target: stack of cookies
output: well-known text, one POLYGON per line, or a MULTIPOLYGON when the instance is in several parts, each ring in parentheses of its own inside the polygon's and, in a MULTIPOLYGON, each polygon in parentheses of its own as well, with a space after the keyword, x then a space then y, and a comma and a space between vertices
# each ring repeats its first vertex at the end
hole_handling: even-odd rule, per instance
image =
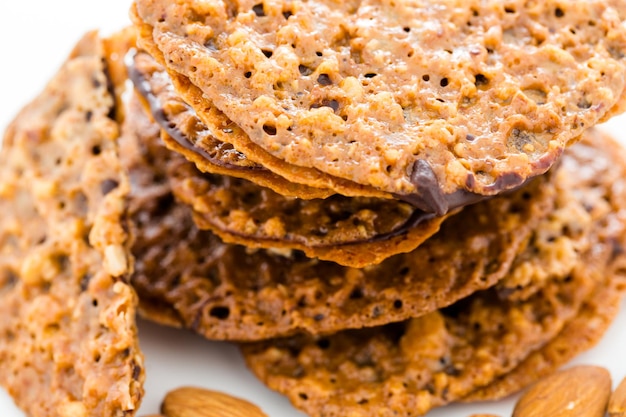
POLYGON ((310 1, 135 0, 130 11, 134 25, 106 39, 88 33, 46 90, 17 117, 3 140, 0 194, 5 216, 0 224, 0 272, 4 317, 0 333, 1 382, 30 415, 129 416, 135 414, 142 395, 143 367, 135 327, 134 311, 153 321, 192 330, 210 339, 239 342, 251 371, 310 416, 418 416, 447 403, 501 398, 549 373, 598 340, 618 310, 626 280, 626 150, 593 126, 622 111, 626 98, 626 6, 616 1, 310 1))

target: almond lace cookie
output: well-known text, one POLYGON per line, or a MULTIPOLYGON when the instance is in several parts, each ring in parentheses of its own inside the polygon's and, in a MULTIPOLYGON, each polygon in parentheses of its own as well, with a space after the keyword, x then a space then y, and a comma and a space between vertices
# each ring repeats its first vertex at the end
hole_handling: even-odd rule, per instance
POLYGON ((619 312, 626 286, 626 259, 623 254, 619 254, 613 261, 610 268, 606 273, 607 283, 596 288, 590 298, 586 300, 576 317, 569 321, 557 336, 541 348, 530 355, 513 370, 488 385, 473 392, 461 400, 467 402, 497 400, 510 395, 520 390, 555 371, 581 353, 593 347, 602 337, 607 329, 619 312))
MULTIPOLYGON (((603 0, 564 3, 552 0, 546 2, 454 1, 327 1, 202 1, 135 0, 134 19, 140 30, 140 44, 174 74, 177 90, 219 138, 255 160, 262 152, 245 151, 248 142, 291 166, 310 169, 408 200, 421 209, 441 214, 462 203, 471 194, 493 195, 521 184, 528 178, 546 172, 566 145, 617 108, 624 93, 626 70, 626 29, 622 24, 624 5, 603 0), (221 120, 204 114, 213 107, 224 114, 221 120), (185 82, 202 92, 192 92, 185 82)), ((264 160, 262 165, 288 178, 264 160)))
MULTIPOLYGON (((626 290, 626 256, 623 251, 626 246, 626 234, 624 230, 626 219, 626 196, 624 192, 626 169, 619 165, 614 165, 617 160, 625 161, 626 154, 619 144, 607 140, 600 132, 589 132, 598 136, 590 141, 585 141, 584 146, 577 145, 568 152, 576 152, 576 159, 582 162, 581 166, 595 168, 586 168, 579 181, 589 186, 600 181, 612 184, 610 189, 611 197, 598 205, 586 205, 587 211, 592 215, 606 209, 608 201, 612 202, 612 210, 616 211, 611 217, 607 218, 606 225, 617 230, 602 238, 613 245, 609 269, 606 273, 606 284, 596 288, 590 299, 586 301, 576 318, 567 324, 557 337, 539 350, 532 354, 512 371, 489 385, 470 394, 464 401, 479 401, 499 399, 509 395, 558 369, 578 354, 594 346, 600 339, 614 318, 618 314, 623 295, 626 290), (600 179, 596 174, 598 167, 604 165, 613 167, 605 172, 600 179), (592 146, 598 140, 604 143, 605 152, 592 146)), ((565 164, 572 162, 566 159, 565 164)))
MULTIPOLYGON (((618 185, 622 183, 622 179, 626 172, 618 165, 611 169, 603 169, 602 165, 609 166, 614 163, 610 153, 617 155, 623 154, 621 147, 600 130, 591 129, 585 133, 580 143, 567 151, 572 157, 564 158, 562 162, 563 166, 558 170, 556 183, 559 187, 555 208, 536 230, 529 245, 534 251, 527 251, 517 258, 511 274, 497 284, 498 291, 508 299, 524 299, 533 293, 552 277, 567 275, 576 263, 580 254, 588 250, 592 243, 589 238, 593 228, 597 227, 597 220, 606 218, 608 214, 623 207, 626 203, 610 204, 610 200, 598 200, 597 196, 605 183, 618 185), (596 172, 602 172, 602 179, 597 178, 596 172), (584 168, 592 165, 592 169, 584 168)), ((610 190, 612 199, 620 198, 620 194, 610 190)))
POLYGON ((127 281, 131 268, 125 201, 131 188, 117 156, 118 124, 111 118, 114 111, 114 100, 108 90, 109 83, 103 63, 103 47, 96 33, 88 33, 77 45, 67 61, 39 96, 22 110, 7 130, 0 155, 0 205, 2 212, 0 228, 0 383, 9 391, 18 406, 31 416, 86 416, 125 417, 135 415, 143 394, 144 369, 135 326, 136 295, 127 281))
MULTIPOLYGON (((589 239, 591 243, 572 269, 538 282, 532 294, 521 300, 517 298, 507 299, 495 289, 475 293, 449 307, 405 322, 376 328, 341 332, 325 337, 297 337, 242 346, 250 369, 270 387, 287 395, 295 406, 313 416, 352 415, 421 415, 430 409, 462 398, 479 388, 493 383, 520 364, 522 371, 503 386, 515 387, 533 380, 524 376, 524 360, 546 345, 545 355, 567 358, 592 344, 584 338, 597 339, 615 313, 615 300, 624 290, 624 256, 622 252, 626 222, 626 189, 624 182, 624 152, 605 136, 595 135, 595 154, 589 157, 584 144, 571 147, 574 152, 566 154, 563 169, 575 167, 569 177, 579 172, 580 179, 570 179, 573 184, 581 183, 581 188, 571 190, 578 203, 595 216, 589 239), (551 344, 562 345, 562 338, 581 340, 581 346, 560 352, 551 344), (609 309, 598 308, 598 294, 608 294, 609 309), (599 325, 597 331, 582 324, 586 319, 599 325), (571 321, 573 327, 586 331, 576 337, 569 326, 571 321)), ((536 258, 541 266, 547 256, 558 256, 554 250, 536 258)), ((548 362, 537 375, 552 368, 548 362)))
MULTIPOLYGON (((192 164, 163 152, 164 158, 172 160, 177 166, 170 170, 174 192, 178 198, 193 208, 199 228, 211 230, 228 243, 244 244, 249 247, 285 250, 297 249, 305 252, 308 257, 327 260, 354 267, 376 264, 392 255, 413 250, 436 231, 447 216, 437 217, 397 200, 368 197, 346 197, 339 195, 323 195, 326 199, 304 199, 285 196, 274 191, 285 180, 275 181, 275 175, 256 164, 251 164, 244 156, 225 144, 216 141, 213 158, 214 165, 221 168, 210 169, 214 175, 201 174, 192 164), (267 188, 256 184, 263 183, 270 182, 267 188)), ((172 135, 193 143, 210 134, 187 105, 172 93, 171 82, 166 81, 168 75, 156 70, 154 61, 143 52, 135 56, 133 67, 129 70, 140 93, 150 104, 150 112, 161 128, 164 141, 167 145, 172 135)), ((315 191, 307 197, 318 195, 315 191)))
POLYGON ((247 179, 263 187, 269 188, 283 195, 308 199, 315 198, 325 198, 332 194, 330 190, 310 187, 290 182, 248 159, 245 155, 233 148, 231 144, 219 141, 208 127, 202 123, 193 109, 178 96, 168 75, 164 68, 145 52, 134 53, 128 75, 150 109, 154 120, 161 126, 164 143, 172 150, 183 154, 197 165, 200 170, 211 173, 247 179))
POLYGON ((173 171, 179 173, 181 157, 166 150, 158 141, 158 128, 143 115, 139 106, 131 103, 127 114, 122 156, 132 178, 131 212, 138 231, 133 251, 137 259, 133 283, 140 297, 143 310, 147 317, 189 328, 213 339, 255 340, 303 331, 317 334, 396 321, 427 313, 494 284, 506 274, 516 255, 522 250, 532 232, 553 207, 555 187, 548 177, 539 178, 513 194, 492 199, 467 208, 444 223, 440 231, 412 252, 392 257, 375 266, 359 269, 308 258, 298 251, 282 254, 269 250, 251 250, 242 246, 226 244, 209 232, 200 231, 191 221, 190 210, 174 200, 167 179, 173 171))
MULTIPOLYGON (((249 140, 244 132, 211 103, 207 101, 200 89, 195 86, 185 77, 167 68, 167 73, 176 93, 185 103, 189 103, 204 126, 210 128, 214 137, 198 137, 191 147, 187 142, 182 146, 170 137, 168 142, 168 146, 195 162, 202 171, 210 172, 213 164, 202 156, 214 152, 216 142, 236 144, 236 150, 245 155, 248 160, 264 167, 288 181, 292 185, 285 185, 284 190, 273 186, 276 190, 289 195, 295 194, 302 198, 309 198, 312 188, 328 194, 338 193, 347 196, 361 196, 390 198, 394 197, 387 193, 343 179, 326 174, 317 169, 298 166, 286 162, 274 156, 249 140)), ((143 50, 145 50, 163 66, 164 60, 161 52, 150 42, 152 30, 150 26, 140 22, 133 7, 130 15, 135 17, 135 26, 138 31, 138 42, 143 50)))
POLYGON ((488 384, 520 363, 532 352, 552 339, 575 314, 584 299, 592 290, 594 279, 604 278, 605 269, 581 263, 568 280, 560 279, 549 282, 540 290, 523 302, 502 301, 493 290, 475 293, 451 306, 408 321, 375 328, 341 332, 326 337, 314 338, 297 337, 241 346, 249 367, 268 386, 288 396, 294 405, 311 416, 370 415, 393 416, 411 416, 422 415, 432 408, 460 399, 477 388, 488 384))

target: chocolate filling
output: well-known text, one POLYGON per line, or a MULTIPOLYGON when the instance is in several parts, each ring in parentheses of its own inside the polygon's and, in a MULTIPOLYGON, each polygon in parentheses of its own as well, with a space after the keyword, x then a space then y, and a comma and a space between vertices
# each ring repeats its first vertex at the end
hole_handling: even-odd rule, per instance
POLYGON ((428 162, 424 160, 419 160, 414 163, 410 179, 417 190, 417 193, 407 194, 394 194, 395 198, 404 201, 425 212, 440 216, 444 215, 451 210, 473 204, 491 197, 473 193, 466 190, 459 190, 451 194, 444 194, 439 186, 436 176, 432 168, 428 162))
MULTIPOLYGON (((243 171, 250 171, 263 170, 263 167, 244 167, 225 162, 221 159, 216 157, 197 145, 168 118, 158 97, 153 92, 150 82, 144 73, 136 68, 132 62, 128 67, 129 77, 133 83, 137 92, 147 101, 152 115, 154 119, 159 126, 163 130, 180 145, 186 149, 200 156, 215 165, 234 170, 243 171)), ((190 112, 194 111, 189 109, 190 112)))
MULTIPOLYGON (((395 198, 408 203, 426 212, 441 216, 454 209, 464 207, 493 197, 494 196, 478 194, 462 189, 450 194, 444 194, 439 186, 436 176, 432 168, 428 162, 424 160, 419 160, 414 163, 410 179, 412 183, 418 191, 415 193, 403 195, 401 194, 394 194, 395 198)), ((498 177, 496 181, 490 186, 484 189, 495 193, 513 191, 522 187, 530 181, 533 177, 525 179, 518 174, 511 172, 498 177)), ((466 184, 469 188, 475 183, 475 179, 471 173, 466 180, 466 184)))

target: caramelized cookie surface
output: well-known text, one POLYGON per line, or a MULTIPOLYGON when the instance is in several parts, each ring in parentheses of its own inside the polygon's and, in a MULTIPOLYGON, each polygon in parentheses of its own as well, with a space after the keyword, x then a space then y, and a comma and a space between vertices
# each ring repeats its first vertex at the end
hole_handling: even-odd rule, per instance
POLYGON ((442 224, 441 230, 413 251, 388 258, 380 264, 358 269, 308 258, 298 251, 283 254, 269 250, 251 250, 239 245, 226 244, 209 232, 202 232, 191 222, 189 210, 175 201, 167 178, 172 172, 179 173, 181 156, 173 155, 155 140, 157 129, 143 114, 135 103, 136 120, 126 119, 134 134, 125 136, 122 154, 133 178, 132 212, 138 227, 134 251, 137 261, 133 282, 142 300, 146 316, 191 328, 209 338, 243 340, 255 340, 302 331, 318 334, 397 321, 427 313, 494 284, 503 277, 537 225, 552 210, 556 186, 546 177, 538 178, 522 190, 468 207, 442 224))
MULTIPOLYGON (((210 3, 189 0, 173 5, 164 0, 136 0, 135 15, 144 46, 182 80, 178 90, 196 110, 216 107, 241 130, 220 136, 253 159, 262 152, 243 151, 248 141, 281 161, 408 199, 424 210, 441 213, 458 204, 463 193, 492 194, 521 185, 525 179, 546 171, 568 143, 610 113, 624 95, 626 31, 621 23, 624 10, 621 4, 599 0, 565 5, 556 1, 528 3, 422 1, 418 4, 380 1, 238 2, 221 1, 210 3), (185 86, 186 81, 201 91, 201 96, 185 86)), ((217 131, 230 124, 219 125, 216 118, 208 117, 202 120, 217 131)))
MULTIPOLYGON (((193 208, 196 222, 201 229, 211 230, 228 243, 242 244, 252 248, 268 248, 282 251, 301 250, 309 257, 333 261, 346 266, 361 267, 378 263, 395 254, 411 251, 436 232, 446 216, 435 216, 398 200, 369 197, 346 197, 339 195, 328 196, 324 190, 304 191, 302 187, 290 183, 252 162, 230 146, 214 139, 212 155, 205 153, 205 160, 212 159, 212 168, 207 168, 212 174, 201 174, 193 165, 164 151, 159 153, 162 165, 173 164, 168 170, 175 196, 193 208), (292 192, 299 196, 306 194, 307 199, 289 196, 292 192)), ((167 146, 175 150, 177 146, 171 146, 172 135, 178 136, 177 142, 183 141, 190 147, 201 140, 208 141, 211 133, 172 89, 168 77, 146 53, 138 53, 130 72, 142 97, 150 103, 150 113, 162 131, 162 137, 167 146)), ((144 135, 143 140, 159 141, 158 137, 144 135)))
POLYGON ((7 130, 0 156, 0 204, 3 214, 0 223, 0 323, 0 382, 10 393, 19 407, 31 416, 97 416, 118 417, 134 415, 143 394, 143 359, 139 350, 135 323, 136 295, 127 281, 131 268, 125 206, 130 187, 117 155, 118 126, 113 119, 114 99, 109 92, 101 41, 95 33, 90 33, 79 42, 67 61, 38 97, 23 109, 7 130))
MULTIPOLYGON (((587 250, 579 255, 572 269, 565 268, 548 279, 533 281, 533 291, 525 297, 505 297, 495 289, 475 293, 451 306, 405 322, 369 329, 341 332, 325 337, 298 337, 242 346, 249 366, 268 386, 287 395, 295 406, 314 416, 345 415, 420 415, 433 408, 462 398, 478 388, 494 383, 496 387, 476 396, 494 395, 491 390, 504 391, 529 381, 552 368, 546 357, 560 358, 560 363, 591 344, 590 340, 596 340, 614 316, 619 298, 624 288, 622 248, 626 223, 623 153, 611 140, 596 132, 591 132, 586 144, 576 145, 567 153, 562 167, 567 173, 563 181, 571 185, 570 194, 579 205, 592 216, 594 224, 587 237, 591 242, 587 250), (580 346, 560 351, 559 347, 568 340, 580 342, 580 346), (508 380, 506 374, 518 365, 523 367, 508 380), (589 153, 588 143, 601 144, 601 148, 589 153), (534 373, 524 361, 541 365, 534 373), (607 308, 598 305, 602 296, 607 296, 607 308), (574 329, 584 332, 577 336, 574 329), (590 319, 591 325, 583 324, 590 319)), ((546 252, 534 259, 540 266, 550 257, 558 263, 558 251, 529 247, 528 252, 546 252)))

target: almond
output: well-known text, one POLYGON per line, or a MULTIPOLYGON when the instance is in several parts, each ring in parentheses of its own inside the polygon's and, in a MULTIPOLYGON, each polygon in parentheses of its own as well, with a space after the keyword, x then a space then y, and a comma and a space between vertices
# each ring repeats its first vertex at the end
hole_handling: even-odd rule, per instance
POLYGON ((501 417, 499 416, 494 414, 490 414, 481 413, 477 414, 473 414, 468 417, 501 417))
POLYGON ((611 391, 611 380, 609 372, 604 368, 593 366, 577 366, 556 373, 538 382, 523 394, 516 405, 512 417, 573 417, 577 416, 592 417, 603 417, 605 412, 611 391))
POLYGON ((257 406, 247 401, 224 393, 193 387, 183 387, 178 389, 171 391, 166 395, 161 408, 161 412, 167 417, 268 417, 257 406))
POLYGON ((612 394, 610 398, 609 403, 608 409, 609 417, 626 417, 626 378, 624 378, 616 389, 612 394))

